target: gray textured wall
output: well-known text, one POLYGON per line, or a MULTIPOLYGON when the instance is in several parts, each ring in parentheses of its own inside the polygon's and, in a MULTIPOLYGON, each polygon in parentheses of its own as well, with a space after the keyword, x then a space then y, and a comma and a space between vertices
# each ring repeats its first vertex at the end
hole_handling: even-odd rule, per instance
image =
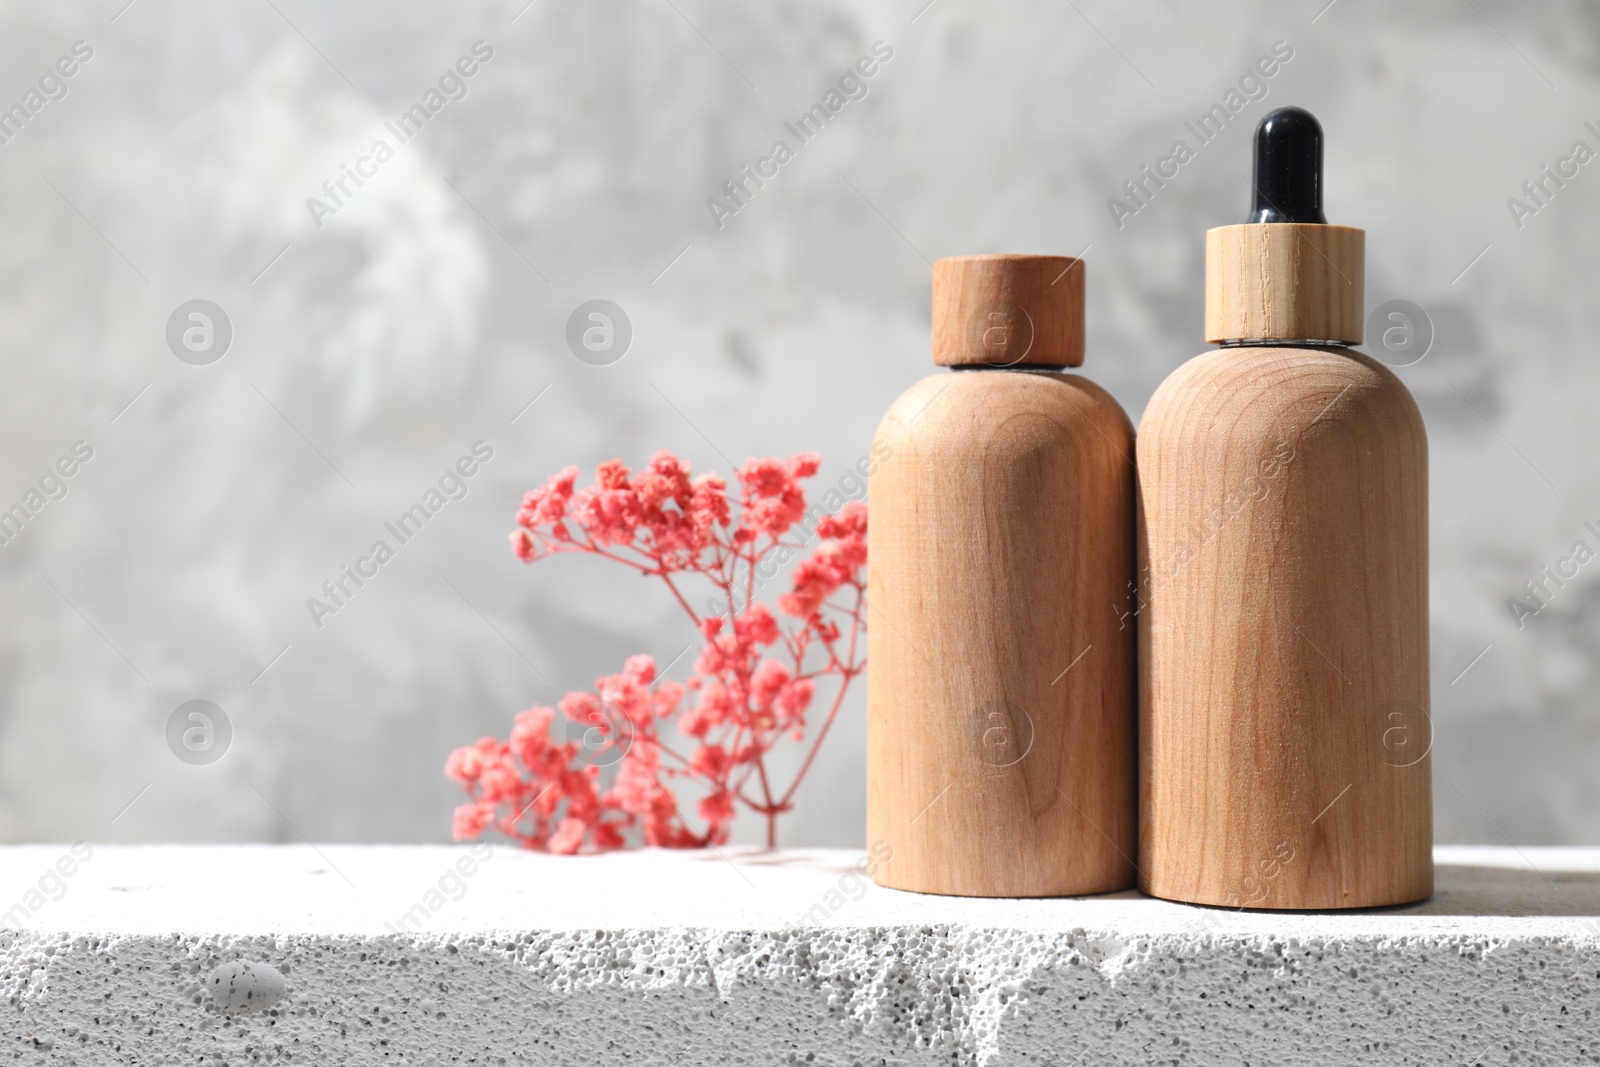
MULTIPOLYGON (((648 650, 666 661, 695 636, 666 597, 592 559, 564 558, 523 569, 504 548, 520 491, 562 466, 673 448, 707 470, 747 456, 822 450, 827 484, 864 450, 881 411, 926 372, 929 258, 967 252, 1089 250, 1089 364, 1136 418, 1163 375, 1200 349, 1203 230, 1243 217, 1250 128, 1269 107, 1294 101, 1317 112, 1329 134, 1329 216, 1368 229, 1368 306, 1403 298, 1426 309, 1437 334, 1429 356, 1404 370, 1431 429, 1437 833, 1445 841, 1599 842, 1600 562, 1587 565, 1519 629, 1506 601, 1600 522, 1595 301, 1600 162, 1586 164, 1536 212, 1514 219, 1506 200, 1582 141, 1600 150, 1600 7, 1591 2, 1265 3, 731 3, 708 0, 541 0, 467 4, 110 1, 5 6, 0 21, 0 105, 19 100, 80 39, 94 53, 0 150, 0 506, 10 506, 80 439, 94 455, 0 552, 0 837, 9 840, 443 840, 457 794, 439 773, 446 752, 648 650), (495 457, 438 519, 319 631, 304 603, 478 438, 495 457), (837 118, 719 230, 705 202, 880 39, 894 54, 837 118), (494 48, 463 99, 451 102, 319 228, 306 204, 479 39, 494 48), (1145 163, 1153 163, 1278 40, 1294 54, 1212 142, 1119 228, 1106 201, 1145 163), (226 758, 203 768, 177 762, 163 737, 169 712, 193 697, 225 707, 236 732, 226 758), (576 304, 598 296, 625 307, 635 338, 621 362, 591 367, 568 352, 562 330, 576 304), (221 361, 189 366, 168 350, 168 316, 192 298, 222 306, 234 335, 221 361)), ((785 830, 786 843, 859 843, 862 835, 861 701, 855 701, 785 830)))

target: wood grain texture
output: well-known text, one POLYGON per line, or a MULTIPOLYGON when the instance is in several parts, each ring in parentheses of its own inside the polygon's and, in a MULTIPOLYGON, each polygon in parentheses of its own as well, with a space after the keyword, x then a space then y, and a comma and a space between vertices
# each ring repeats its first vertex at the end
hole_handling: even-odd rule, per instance
POLYGON ((1359 228, 1318 224, 1279 223, 1231 225, 1208 230, 1206 248, 1206 340, 1213 342, 1272 339, 1362 343, 1364 332, 1364 231, 1359 228))
POLYGON ((1210 352, 1186 363, 1159 388, 1146 411, 1139 433, 1141 887, 1153 895, 1204 904, 1292 909, 1350 908, 1416 902, 1432 892, 1427 552, 1427 445, 1420 412, 1390 369, 1363 354, 1341 349, 1242 347, 1210 352))
POLYGON ((868 841, 893 848, 873 877, 889 887, 942 894, 1019 897, 1094 893, 1132 886, 1135 842, 1135 622, 1129 611, 1133 569, 1132 425, 1107 392, 1077 375, 966 369, 927 378, 903 394, 881 423, 877 441, 890 452, 870 478, 871 532, 868 700, 868 841))
POLYGON ((1085 267, 1080 259, 1062 256, 1005 254, 950 257, 935 262, 932 311, 934 363, 941 366, 974 365, 1002 366, 1025 365, 1079 366, 1084 358, 1085 267))

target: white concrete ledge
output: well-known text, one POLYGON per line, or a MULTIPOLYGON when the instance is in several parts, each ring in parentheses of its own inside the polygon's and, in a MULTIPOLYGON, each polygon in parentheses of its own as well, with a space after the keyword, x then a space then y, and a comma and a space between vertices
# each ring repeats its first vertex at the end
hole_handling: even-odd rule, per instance
POLYGON ((29 846, 0 848, 0 919, 23 929, 0 931, 0 1025, 4 1062, 32 1064, 719 1064, 1274 1064, 1600 1064, 1600 850, 1440 848, 1439 893, 1423 906, 1351 914, 1273 914, 1190 908, 1129 895, 1027 902, 923 897, 874 888, 851 869, 860 855, 842 851, 623 854, 562 859, 481 847, 101 847, 29 846))

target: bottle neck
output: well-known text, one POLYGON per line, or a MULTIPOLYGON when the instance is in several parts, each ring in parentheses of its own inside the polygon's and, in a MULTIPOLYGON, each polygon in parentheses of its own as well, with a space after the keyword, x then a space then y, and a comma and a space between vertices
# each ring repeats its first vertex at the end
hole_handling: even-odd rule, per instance
POLYGON ((1261 347, 1284 348, 1335 348, 1346 349, 1354 346, 1349 342, 1337 340, 1267 338, 1263 339, 1236 339, 1217 342, 1220 348, 1230 348, 1261 347))
POLYGON ((1074 368, 1055 364, 1033 363, 1017 363, 1006 365, 984 364, 962 364, 952 365, 949 369, 955 372, 974 372, 993 371, 1040 374, 1064 374, 1074 368))

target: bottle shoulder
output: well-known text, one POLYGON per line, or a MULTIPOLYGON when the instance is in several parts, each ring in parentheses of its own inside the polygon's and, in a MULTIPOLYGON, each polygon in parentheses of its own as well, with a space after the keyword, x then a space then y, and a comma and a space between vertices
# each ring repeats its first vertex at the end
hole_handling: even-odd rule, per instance
POLYGON ((1001 370, 955 370, 928 376, 912 385, 891 406, 879 426, 878 437, 894 439, 925 439, 966 435, 1001 426, 1020 418, 1041 417, 1067 431, 1086 425, 1114 440, 1132 440, 1132 421, 1118 402, 1103 388, 1084 376, 1062 373, 1001 370))
POLYGON ((1138 427, 1142 445, 1153 447, 1172 437, 1187 442, 1198 436, 1276 434, 1288 427, 1306 428, 1314 424, 1358 426, 1363 433, 1404 440, 1413 438, 1425 449, 1425 432, 1420 411, 1406 386, 1388 366, 1363 352, 1337 347, 1232 346, 1201 353, 1172 372, 1151 397, 1138 427))

